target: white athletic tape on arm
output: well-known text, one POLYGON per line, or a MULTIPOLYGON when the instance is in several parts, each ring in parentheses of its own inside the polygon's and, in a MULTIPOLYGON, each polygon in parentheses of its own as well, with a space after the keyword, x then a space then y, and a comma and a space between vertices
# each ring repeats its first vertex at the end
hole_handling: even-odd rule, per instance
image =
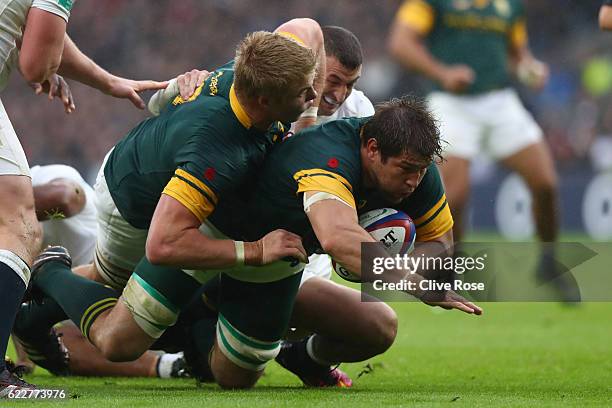
POLYGON ((242 241, 234 241, 235 248, 236 254, 236 265, 241 266, 245 265, 245 255, 244 242, 242 241))
POLYGON ((305 192, 303 201, 304 203, 304 209, 307 214, 311 206, 317 202, 324 200, 337 200, 350 207, 353 208, 349 203, 339 197, 329 193, 325 192, 318 192, 307 198, 305 192))
POLYGON ((167 87, 158 91, 153 95, 149 101, 148 105, 148 109, 153 116, 158 116, 163 108, 172 100, 179 95, 179 88, 177 78, 173 78, 175 79, 170 80, 167 87))

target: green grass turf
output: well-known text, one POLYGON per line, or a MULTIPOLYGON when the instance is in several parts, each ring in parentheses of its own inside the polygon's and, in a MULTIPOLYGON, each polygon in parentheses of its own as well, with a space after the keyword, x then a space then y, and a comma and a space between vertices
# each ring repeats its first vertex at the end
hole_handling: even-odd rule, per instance
POLYGON ((62 378, 52 377, 40 369, 26 378, 42 387, 66 388, 73 399, 54 402, 24 402, 10 401, 11 405, 34 404, 38 407, 55 406, 84 406, 129 407, 161 405, 168 407, 260 407, 269 406, 306 407, 340 404, 347 406, 552 406, 563 404, 578 406, 604 406, 612 402, 612 303, 592 303, 571 307, 550 303, 525 303, 485 304, 485 315, 478 317, 436 310, 416 303, 395 303, 400 319, 400 326, 396 344, 385 354, 369 361, 372 372, 358 376, 367 363, 342 365, 355 381, 353 389, 310 390, 302 388, 298 380, 272 363, 255 390, 239 392, 222 391, 210 384, 197 389, 191 380, 62 378))
MULTIPOLYGON (((435 309, 416 303, 393 303, 401 321, 396 342, 387 353, 363 363, 341 365, 355 381, 353 389, 335 389, 315 390, 303 388, 298 380, 275 364, 271 364, 255 390, 237 392, 223 391, 212 385, 198 387, 190 380, 127 379, 117 378, 59 378, 51 376, 39 368, 26 379, 43 387, 64 388, 72 398, 61 401, 0 401, 0 406, 69 406, 134 407, 163 406, 167 408, 184 407, 267 407, 362 406, 366 407, 393 406, 566 406, 604 406, 612 404, 612 303, 586 303, 575 307, 551 303, 484 303, 485 315, 478 317, 435 309), (359 376, 367 364, 370 372, 359 376)), ((496 236, 480 236, 474 240, 493 241, 496 236)))

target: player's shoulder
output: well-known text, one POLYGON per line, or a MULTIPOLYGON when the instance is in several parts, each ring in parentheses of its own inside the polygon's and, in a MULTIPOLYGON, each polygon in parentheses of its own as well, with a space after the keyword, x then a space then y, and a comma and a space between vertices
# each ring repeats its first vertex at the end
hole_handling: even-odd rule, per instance
POLYGON ((338 110, 338 118, 349 117, 365 117, 374 115, 375 110, 373 105, 369 98, 360 90, 354 89, 338 110))
POLYGON ((62 164, 51 164, 53 165, 34 166, 30 169, 32 180, 32 184, 35 186, 48 183, 53 180, 61 178, 72 180, 80 184, 86 183, 79 171, 73 167, 62 164))
POLYGON ((327 166, 331 168, 359 168, 360 156, 360 129, 364 120, 356 118, 348 118, 332 121, 305 129, 283 143, 287 145, 286 152, 288 156, 298 157, 301 164, 306 167, 327 166))

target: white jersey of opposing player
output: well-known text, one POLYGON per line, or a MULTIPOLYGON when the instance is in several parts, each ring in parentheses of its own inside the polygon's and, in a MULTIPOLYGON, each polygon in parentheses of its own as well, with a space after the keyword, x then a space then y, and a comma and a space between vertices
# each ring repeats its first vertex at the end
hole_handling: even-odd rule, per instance
MULTIPOLYGON (((374 115, 374 108, 371 102, 362 91, 354 90, 352 92, 342 105, 331 116, 318 116, 317 120, 317 124, 325 123, 333 120, 340 119, 344 117, 365 117, 374 115)), ((309 279, 316 276, 325 279, 331 279, 332 269, 331 258, 327 255, 311 255, 303 273, 301 283, 302 284, 309 279)))
POLYGON ((354 88, 349 96, 339 108, 330 116, 318 116, 316 124, 320 124, 345 117, 365 117, 374 115, 374 106, 363 92, 355 89, 354 88))
POLYGON ((57 15, 68 21, 73 0, 0 0, 0 91, 6 86, 11 72, 17 65, 18 57, 17 40, 22 38, 22 31, 25 25, 28 12, 31 7, 38 8, 57 15))
POLYGON ((93 262, 93 258, 97 232, 96 209, 94 203, 94 192, 91 186, 84 180, 76 169, 65 165, 49 165, 31 167, 32 183, 34 187, 47 183, 55 179, 62 178, 71 180, 80 185, 86 195, 86 202, 83 210, 74 216, 62 219, 53 219, 42 222, 43 230, 43 248, 49 245, 61 245, 68 249, 72 257, 73 266, 83 265, 93 262))

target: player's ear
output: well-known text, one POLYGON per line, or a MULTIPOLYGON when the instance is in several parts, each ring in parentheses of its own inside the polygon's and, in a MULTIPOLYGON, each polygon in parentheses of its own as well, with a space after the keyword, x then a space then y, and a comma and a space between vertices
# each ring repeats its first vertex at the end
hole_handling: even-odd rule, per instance
POLYGON ((368 156, 368 157, 372 158, 379 154, 379 148, 377 143, 377 139, 371 138, 367 140, 366 145, 366 149, 368 156))
POLYGON ((271 104, 271 102, 270 97, 261 95, 257 97, 257 101, 260 106, 264 108, 269 108, 271 104))

